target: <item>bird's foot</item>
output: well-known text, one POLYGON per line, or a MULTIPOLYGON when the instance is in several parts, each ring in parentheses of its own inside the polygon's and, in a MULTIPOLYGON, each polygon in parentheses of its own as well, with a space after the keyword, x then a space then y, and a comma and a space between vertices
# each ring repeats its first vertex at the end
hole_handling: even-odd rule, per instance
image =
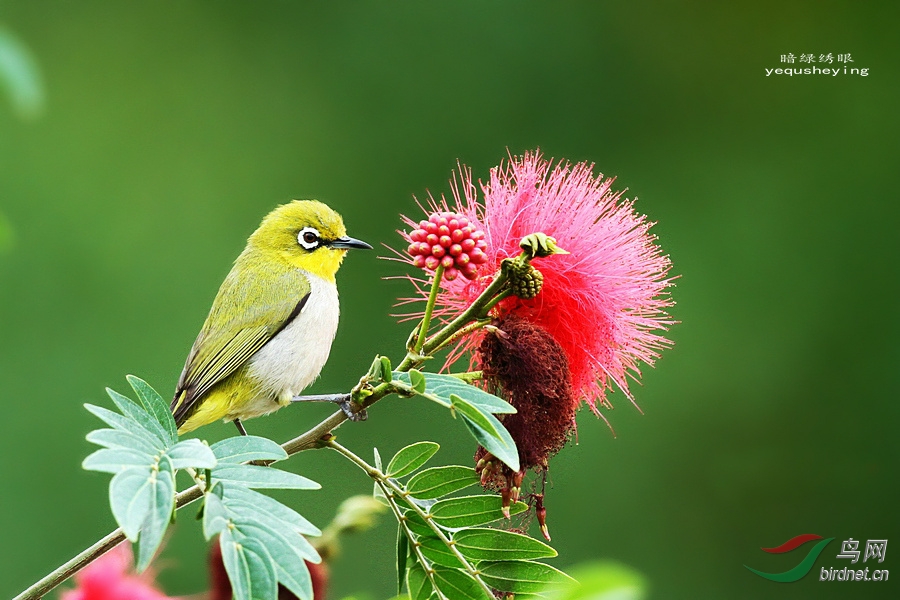
POLYGON ((365 409, 358 404, 354 402, 350 393, 345 393, 341 394, 329 394, 301 396, 296 396, 291 399, 292 402, 321 401, 334 403, 337 404, 348 418, 350 420, 355 422, 360 421, 365 421, 367 418, 367 413, 365 409))

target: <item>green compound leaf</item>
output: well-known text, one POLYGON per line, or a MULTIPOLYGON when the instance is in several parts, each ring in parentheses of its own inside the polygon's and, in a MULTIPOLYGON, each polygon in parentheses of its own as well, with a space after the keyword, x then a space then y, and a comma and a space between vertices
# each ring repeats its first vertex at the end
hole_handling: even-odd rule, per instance
POLYGON ((466 558, 477 561, 488 560, 494 561, 503 560, 530 560, 557 556, 557 552, 551 547, 533 538, 513 532, 486 528, 474 528, 460 531, 453 535, 453 540, 456 547, 466 558))
POLYGON ((412 444, 403 448, 395 454, 388 465, 386 476, 394 478, 404 477, 415 471, 427 462, 440 448, 439 444, 433 442, 425 441, 412 444))
POLYGON ((225 464, 219 466, 212 471, 213 480, 222 482, 227 486, 231 484, 248 488, 261 489, 321 489, 320 484, 299 475, 270 467, 264 467, 252 465, 239 465, 225 464))
POLYGON ((462 570, 443 568, 439 567, 435 569, 435 579, 438 587, 442 593, 452 600, 495 600, 492 596, 488 596, 478 583, 469 575, 462 570))
POLYGON ((167 433, 169 444, 175 443, 178 439, 177 427, 169 407, 169 403, 165 401, 161 395, 145 381, 133 375, 127 375, 126 379, 135 392, 145 411, 154 416, 157 421, 167 433))
POLYGON ((255 460, 271 460, 276 461, 285 459, 288 455, 278 444, 271 440, 257 436, 244 436, 240 435, 222 440, 210 446, 213 453, 220 463, 237 464, 255 460))
POLYGON ((462 466, 451 465, 447 466, 433 467, 422 471, 414 475, 407 483, 407 489, 411 495, 419 499, 432 499, 441 497, 478 483, 480 479, 473 468, 462 466))
POLYGON ((410 566, 407 573, 406 582, 410 600, 427 600, 434 596, 434 589, 424 569, 420 563, 416 562, 410 566))
POLYGON ((479 563, 479 569, 482 579, 491 587, 500 591, 518 594, 531 594, 545 592, 555 588, 567 585, 573 582, 572 578, 555 568, 542 563, 527 561, 503 561, 493 562, 487 561, 479 563))
MULTIPOLYGON (((234 484, 216 483, 212 493, 206 493, 207 504, 204 510, 204 531, 208 538, 216 534, 232 533, 239 544, 246 545, 246 540, 252 539, 267 550, 267 555, 275 579, 300 598, 312 599, 312 581, 305 562, 317 563, 322 560, 310 543, 301 535, 300 530, 319 531, 292 510, 272 499, 234 484), (217 492, 223 493, 224 501, 218 499, 217 492), (252 501, 265 498, 263 502, 252 501)), ((251 572, 249 582, 251 589, 258 589, 257 575, 251 572)), ((232 581, 236 591, 244 583, 232 581)))
MULTIPOLYGON (((502 511, 502 497, 494 495, 476 495, 457 498, 452 498, 438 501, 430 509, 430 513, 437 524, 447 528, 458 528, 478 526, 504 518, 502 511)), ((527 510, 528 506, 522 502, 516 502, 510 506, 510 515, 518 514, 527 510)))
POLYGON ((513 439, 506 428, 492 415, 484 413, 483 416, 490 421, 498 435, 494 436, 488 431, 484 429, 477 423, 470 420, 468 416, 463 415, 463 420, 473 437, 486 449, 512 469, 514 472, 520 469, 518 450, 513 439))
POLYGON ((141 527, 138 543, 136 566, 136 570, 139 574, 148 567, 161 543, 172 516, 175 506, 174 499, 175 491, 174 472, 167 469, 161 469, 153 479, 150 494, 149 508, 145 519, 141 527))
POLYGON ((170 458, 175 469, 193 468, 200 469, 211 469, 217 466, 217 460, 210 447, 197 439, 188 439, 179 442, 166 451, 166 455, 170 458))

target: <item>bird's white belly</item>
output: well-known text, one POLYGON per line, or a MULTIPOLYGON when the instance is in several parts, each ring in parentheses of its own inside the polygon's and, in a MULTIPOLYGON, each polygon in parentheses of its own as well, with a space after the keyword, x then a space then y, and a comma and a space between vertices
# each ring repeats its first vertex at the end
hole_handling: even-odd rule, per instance
POLYGON ((336 284, 306 272, 311 286, 310 296, 302 310, 288 325, 258 351, 249 361, 248 375, 258 382, 260 393, 250 406, 245 406, 242 411, 265 414, 288 402, 316 379, 328 358, 339 320, 339 304, 336 284))

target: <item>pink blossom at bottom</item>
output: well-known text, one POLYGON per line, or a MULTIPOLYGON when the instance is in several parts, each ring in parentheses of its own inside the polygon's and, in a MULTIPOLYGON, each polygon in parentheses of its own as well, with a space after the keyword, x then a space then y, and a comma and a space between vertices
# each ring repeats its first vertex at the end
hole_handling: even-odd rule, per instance
POLYGON ((74 576, 76 588, 62 592, 59 600, 174 600, 156 589, 153 584, 153 575, 148 572, 138 575, 133 572, 133 557, 130 545, 124 542, 86 567, 74 576))

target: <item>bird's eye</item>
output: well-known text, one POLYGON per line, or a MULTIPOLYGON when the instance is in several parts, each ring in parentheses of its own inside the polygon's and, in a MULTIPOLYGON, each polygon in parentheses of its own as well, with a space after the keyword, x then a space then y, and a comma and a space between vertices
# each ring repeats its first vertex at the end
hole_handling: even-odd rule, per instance
POLYGON ((319 246, 320 242, 320 234, 315 228, 309 227, 304 227, 298 234, 298 243, 304 248, 308 250, 312 250, 319 246))

